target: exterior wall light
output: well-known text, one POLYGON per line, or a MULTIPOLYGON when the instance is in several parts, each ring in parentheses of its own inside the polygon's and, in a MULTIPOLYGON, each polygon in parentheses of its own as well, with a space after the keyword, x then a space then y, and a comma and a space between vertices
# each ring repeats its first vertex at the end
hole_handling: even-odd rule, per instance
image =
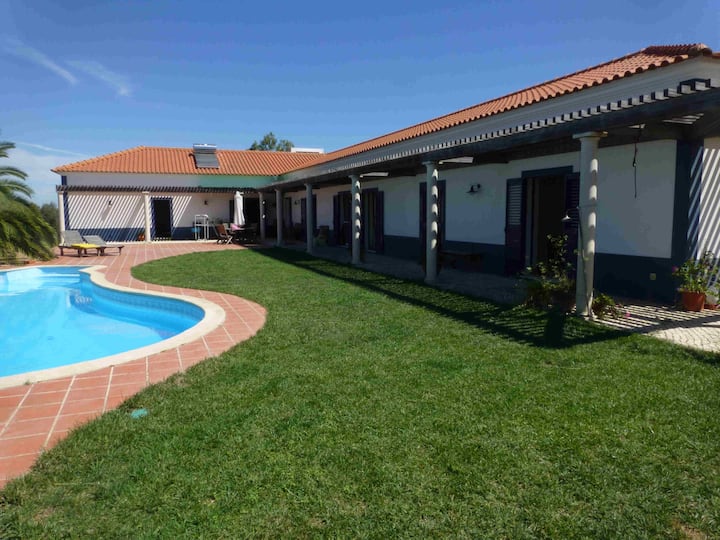
POLYGON ((110 206, 112 206, 112 200, 110 199, 108 199, 107 205, 110 206))
POLYGON ((480 183, 476 183, 478 184, 472 184, 467 192, 469 194, 476 194, 480 192, 482 187, 480 183))

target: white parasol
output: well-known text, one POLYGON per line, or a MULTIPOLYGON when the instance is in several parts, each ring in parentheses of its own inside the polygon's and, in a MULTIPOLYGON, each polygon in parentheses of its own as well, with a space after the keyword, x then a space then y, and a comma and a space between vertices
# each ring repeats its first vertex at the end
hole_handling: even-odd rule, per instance
POLYGON ((244 226, 245 224, 243 195, 238 191, 236 191, 234 197, 235 202, 234 207, 234 223, 239 226, 244 226))

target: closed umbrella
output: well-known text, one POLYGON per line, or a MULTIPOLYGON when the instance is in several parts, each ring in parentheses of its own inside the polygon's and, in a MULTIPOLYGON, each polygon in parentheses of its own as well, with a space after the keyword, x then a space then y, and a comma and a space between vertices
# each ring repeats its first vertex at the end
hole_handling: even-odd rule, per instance
POLYGON ((234 197, 235 202, 234 215, 234 223, 240 226, 245 226, 243 195, 238 191, 236 191, 234 197))

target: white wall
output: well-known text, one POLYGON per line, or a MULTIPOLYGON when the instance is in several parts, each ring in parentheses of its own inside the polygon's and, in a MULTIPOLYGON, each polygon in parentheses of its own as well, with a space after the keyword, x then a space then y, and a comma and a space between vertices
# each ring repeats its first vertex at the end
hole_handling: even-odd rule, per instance
MULTIPOLYGON (((144 204, 142 194, 120 194, 114 193, 96 194, 72 193, 68 194, 67 205, 70 217, 69 229, 90 228, 125 228, 144 227, 144 204), (110 206, 107 201, 113 201, 110 206)), ((195 214, 207 214, 211 220, 217 220, 225 222, 229 220, 229 201, 233 199, 233 194, 208 194, 159 193, 151 193, 150 198, 172 198, 172 207, 173 227, 192 227, 195 214)))
POLYGON ((599 150, 597 252, 665 258, 671 257, 675 181, 676 141, 659 141, 638 145, 637 164, 637 198, 634 192, 633 146, 614 147, 599 150))
MULTIPOLYGON (((605 148, 599 150, 597 252, 667 258, 671 250, 676 145, 675 141, 658 141, 639 144, 637 158, 637 198, 634 192, 633 145, 605 148)), ((507 179, 520 177, 523 171, 571 166, 575 172, 579 170, 579 152, 574 152, 514 161, 507 164, 494 164, 443 171, 441 165, 439 179, 446 180, 446 236, 448 240, 504 245, 506 190, 507 179), (470 184, 482 184, 481 193, 473 195, 467 194, 470 184)), ((425 174, 417 176, 360 182, 363 189, 378 187, 385 193, 385 235, 417 237, 419 206, 418 184, 425 181, 425 174)), ((350 180, 346 186, 338 186, 314 190, 318 195, 318 223, 332 225, 332 195, 350 188, 350 180)))

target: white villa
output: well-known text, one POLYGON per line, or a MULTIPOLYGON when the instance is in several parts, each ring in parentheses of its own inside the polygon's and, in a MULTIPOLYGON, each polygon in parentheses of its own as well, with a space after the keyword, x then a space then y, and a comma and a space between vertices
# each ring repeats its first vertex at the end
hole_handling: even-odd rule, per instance
POLYGON ((567 233, 572 248, 578 247, 578 311, 585 314, 592 300, 592 289, 639 298, 672 299, 674 288, 670 268, 708 249, 720 254, 720 55, 703 44, 655 46, 544 83, 327 154, 307 152, 286 153, 225 150, 202 144, 187 149, 139 147, 55 168, 62 177, 58 198, 62 227, 121 241, 194 238, 198 216, 220 221, 232 221, 235 191, 243 192, 246 222, 258 223, 262 238, 274 237, 277 243, 316 237, 321 228, 331 244, 348 246, 356 263, 362 249, 424 262, 427 282, 436 281, 438 259, 445 253, 473 256, 473 264, 485 272, 513 274, 547 257, 547 235, 567 233))

